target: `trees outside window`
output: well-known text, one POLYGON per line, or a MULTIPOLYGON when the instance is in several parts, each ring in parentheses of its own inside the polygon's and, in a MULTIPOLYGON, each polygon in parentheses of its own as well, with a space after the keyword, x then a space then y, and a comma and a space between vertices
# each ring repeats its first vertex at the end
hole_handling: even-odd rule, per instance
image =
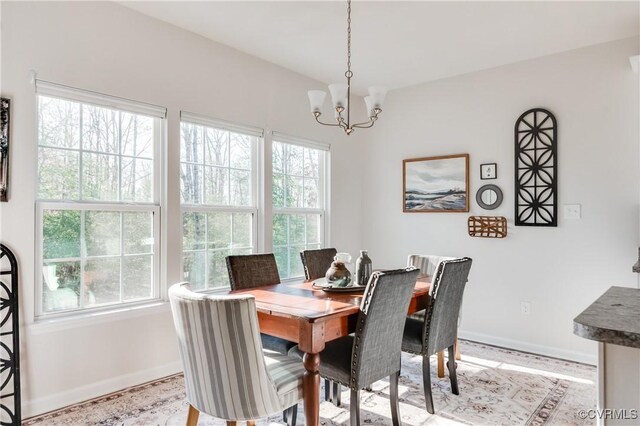
POLYGON ((190 123, 188 115, 183 117, 181 124, 181 188, 183 235, 183 278, 191 283, 192 288, 202 290, 229 286, 225 257, 234 254, 249 254, 255 251, 257 212, 254 166, 258 139, 256 132, 248 128, 246 133, 224 129, 222 124, 212 121, 203 121, 202 117, 190 123))
MULTIPOLYGON (((160 138, 160 125, 164 112, 159 108, 153 116, 136 112, 137 105, 120 102, 116 107, 111 97, 94 97, 92 104, 75 98, 73 92, 64 93, 69 97, 48 94, 40 85, 38 99, 38 234, 40 241, 41 276, 38 309, 40 315, 137 302, 159 298, 158 261, 159 214, 160 208, 155 167, 160 138)), ((77 91, 78 97, 82 99, 82 91, 77 91)))
POLYGON ((273 213, 272 230, 273 248, 281 278, 291 278, 304 276, 299 252, 303 250, 321 248, 324 243, 324 239, 326 152, 322 150, 304 146, 274 140, 272 144, 272 191, 273 213))

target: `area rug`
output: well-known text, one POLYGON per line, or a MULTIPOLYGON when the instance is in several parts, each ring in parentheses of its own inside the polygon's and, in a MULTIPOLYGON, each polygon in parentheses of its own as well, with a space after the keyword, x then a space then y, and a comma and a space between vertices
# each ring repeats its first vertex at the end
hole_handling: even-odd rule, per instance
MULTIPOLYGON (((436 412, 433 416, 426 412, 422 384, 421 357, 403 354, 399 391, 401 420, 403 425, 411 426, 426 425, 582 425, 591 422, 577 417, 579 410, 594 409, 596 398, 596 367, 467 341, 461 341, 462 360, 458 361, 459 397, 451 393, 448 377, 441 379, 436 376, 436 357, 431 357, 433 397, 436 412)), ((185 425, 187 409, 182 375, 178 374, 25 420, 22 425, 185 425)), ((361 391, 361 422, 366 425, 390 425, 389 381, 383 380, 373 384, 371 392, 361 391)), ((321 425, 349 425, 349 391, 343 387, 341 408, 324 401, 320 405, 321 425)), ((224 421, 201 414, 199 425, 225 425, 224 421)), ((259 419, 258 425, 284 425, 280 414, 267 419, 259 419)), ((303 406, 299 405, 298 424, 304 425, 303 406)))

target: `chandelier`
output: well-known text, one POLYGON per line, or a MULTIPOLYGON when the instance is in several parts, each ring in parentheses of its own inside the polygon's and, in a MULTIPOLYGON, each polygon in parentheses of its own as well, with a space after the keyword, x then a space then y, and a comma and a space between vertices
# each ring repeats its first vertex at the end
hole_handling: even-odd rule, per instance
POLYGON ((308 91, 308 95, 312 114, 317 122, 323 125, 341 127, 348 136, 357 128, 369 128, 373 126, 379 115, 382 111, 382 106, 387 90, 385 87, 380 86, 368 87, 369 96, 364 97, 368 117, 368 121, 352 124, 350 110, 351 104, 350 100, 351 96, 351 80, 353 76, 351 69, 351 0, 347 0, 347 70, 345 73, 347 84, 337 83, 330 84, 328 88, 331 94, 332 101, 336 123, 326 123, 319 120, 322 113, 322 107, 326 96, 326 92, 319 90, 314 90, 308 91))

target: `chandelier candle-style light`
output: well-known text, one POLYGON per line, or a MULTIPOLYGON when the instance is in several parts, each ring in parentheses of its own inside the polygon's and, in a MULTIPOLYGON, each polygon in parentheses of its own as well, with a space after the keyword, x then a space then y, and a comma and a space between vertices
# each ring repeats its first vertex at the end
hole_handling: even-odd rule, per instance
POLYGON ((322 113, 322 107, 326 96, 326 92, 318 90, 307 91, 310 103, 311 111, 317 122, 323 125, 341 127, 347 135, 351 135, 355 128, 369 128, 373 126, 379 115, 382 111, 382 106, 387 90, 385 87, 380 86, 368 87, 369 95, 364 98, 366 109, 368 116, 368 121, 352 124, 350 110, 351 104, 350 100, 351 94, 351 79, 353 76, 351 69, 351 0, 347 0, 347 69, 345 76, 347 80, 347 84, 335 83, 328 86, 331 96, 336 120, 335 124, 322 122, 319 118, 322 113))

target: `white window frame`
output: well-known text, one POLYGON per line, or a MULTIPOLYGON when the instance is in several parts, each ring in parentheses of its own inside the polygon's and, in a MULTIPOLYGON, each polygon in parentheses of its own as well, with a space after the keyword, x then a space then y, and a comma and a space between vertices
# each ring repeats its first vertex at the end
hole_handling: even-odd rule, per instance
MULTIPOLYGON (((275 247, 273 243, 273 216, 277 214, 294 215, 299 215, 316 214, 320 215, 320 224, 322 227, 320 234, 320 246, 323 248, 330 245, 329 236, 329 226, 330 172, 330 144, 299 137, 297 137, 273 131, 271 137, 269 160, 272 164, 273 144, 276 142, 299 146, 305 148, 314 149, 320 151, 319 160, 319 173, 318 177, 319 187, 319 193, 318 208, 301 208, 277 207, 272 204, 272 210, 271 219, 269 222, 268 231, 271 235, 270 239, 271 243, 271 251, 275 251, 275 247)), ((270 191, 272 191, 273 175, 273 169, 268 177, 270 191)), ((282 280, 283 282, 299 280, 302 276, 294 276, 282 280)), ((305 231, 305 247, 308 245, 306 240, 307 236, 305 231)), ((291 270, 290 265, 288 269, 291 270)))
MULTIPOLYGON (((129 307, 133 308, 145 305, 154 305, 163 300, 161 285, 164 276, 161 267, 162 240, 161 225, 163 182, 161 174, 163 162, 162 153, 166 138, 165 124, 167 113, 166 108, 150 104, 62 85, 41 80, 35 80, 36 94, 36 116, 35 128, 38 129, 40 96, 55 98, 147 116, 154 118, 153 175, 153 190, 151 202, 92 201, 74 200, 49 200, 39 198, 39 188, 38 167, 35 171, 36 214, 35 235, 36 264, 34 281, 36 284, 34 306, 35 320, 48 320, 58 318, 75 317, 89 313, 97 313, 109 311, 118 311, 129 307), (147 212, 153 213, 153 277, 151 297, 129 302, 115 302, 98 306, 82 307, 82 297, 84 289, 81 268, 80 303, 79 308, 50 312, 43 312, 43 286, 45 285, 43 273, 43 228, 44 210, 59 210, 84 211, 147 212)), ((84 227, 81 225, 81 257, 68 259, 82 260, 84 227)), ((39 132, 36 131, 35 141, 38 153, 40 146, 39 132)), ((82 155, 79 155, 79 174, 82 170, 82 155)), ((84 152, 80 146, 76 149, 66 149, 71 151, 84 152)), ((79 197, 83 186, 79 185, 79 197)), ((123 156, 118 152, 119 162, 123 156)), ((51 147, 64 150, 65 148, 51 147)))
MULTIPOLYGON (((185 250, 182 246, 183 236, 183 218, 185 213, 252 213, 251 249, 253 254, 261 251, 259 225, 259 202, 260 194, 259 177, 262 172, 262 166, 259 161, 259 150, 264 138, 264 132, 261 128, 229 122, 181 110, 180 117, 180 153, 182 149, 182 122, 250 136, 257 138, 251 148, 251 189, 250 206, 239 206, 204 204, 180 203, 180 222, 181 226, 180 251, 180 272, 184 274, 184 258, 185 250)), ((205 288, 197 291, 204 292, 225 292, 229 290, 229 286, 217 287, 207 287, 206 281, 205 288)), ((208 276, 208 264, 207 262, 205 275, 208 276)), ((192 250, 186 252, 197 252, 202 250, 192 250)), ((180 160, 180 167, 184 164, 180 160)))

